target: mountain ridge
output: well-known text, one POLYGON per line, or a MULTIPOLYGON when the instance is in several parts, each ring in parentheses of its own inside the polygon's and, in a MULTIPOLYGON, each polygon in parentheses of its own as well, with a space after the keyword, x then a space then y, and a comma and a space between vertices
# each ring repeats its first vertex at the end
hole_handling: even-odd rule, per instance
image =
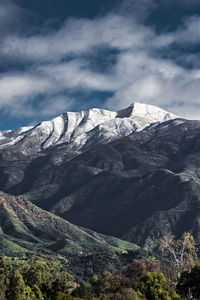
POLYGON ((93 247, 97 251, 101 251, 120 252, 120 246, 122 251, 126 249, 134 249, 136 245, 107 236, 100 235, 87 229, 74 225, 67 221, 34 205, 30 202, 19 197, 15 197, 0 191, 0 240, 2 239, 15 242, 16 245, 25 249, 35 251, 40 248, 43 253, 48 253, 55 254, 53 250, 56 248, 56 245, 60 244, 60 250, 56 252, 65 255, 77 254, 81 252, 84 254, 91 254, 93 247))
MULTIPOLYGON (((8 184, 13 184, 7 191, 12 194, 18 195, 33 202, 37 205, 78 225, 92 229, 100 233, 109 234, 141 245, 153 238, 158 238, 168 232, 178 235, 185 231, 191 231, 199 242, 198 225, 198 209, 200 201, 200 121, 190 121, 179 118, 151 125, 140 131, 105 144, 94 147, 70 159, 65 154, 67 148, 64 144, 58 148, 52 148, 43 157, 37 157, 30 162, 26 162, 24 178, 16 185, 12 180, 12 176, 16 176, 13 162, 9 164, 12 169, 6 171, 9 176, 8 184), (194 215, 191 221, 189 215, 194 215), (185 222, 181 221, 185 218, 185 222)), ((19 173, 19 165, 16 165, 16 174, 19 173)))
POLYGON ((6 149, 12 147, 20 147, 21 152, 26 155, 36 154, 49 148, 63 143, 67 143, 69 150, 79 152, 83 149, 87 149, 92 145, 96 143, 105 143, 130 134, 136 131, 140 131, 150 124, 177 118, 177 116, 171 113, 165 111, 155 106, 138 103, 134 103, 127 108, 115 112, 107 110, 94 108, 85 111, 75 112, 67 112, 49 121, 42 122, 32 127, 22 127, 15 130, 3 131, 0 132, 0 149, 6 149))
MULTIPOLYGON (((90 119, 91 114, 82 116, 80 127, 76 125, 71 142, 53 145, 41 151, 41 141, 39 133, 36 134, 35 139, 29 140, 30 136, 26 136, 23 142, 28 143, 34 147, 34 153, 24 152, 23 143, 18 143, 9 148, 0 149, 0 189, 7 193, 27 199, 38 206, 80 226, 86 227, 103 234, 109 234, 142 245, 151 240, 158 239, 168 232, 179 236, 185 231, 189 231, 200 241, 199 231, 200 175, 200 121, 191 121, 177 117, 155 107, 141 104, 136 104, 118 112, 119 117, 104 122, 96 126, 91 124, 95 118, 90 119), (85 131, 85 123, 94 127, 90 131, 85 131)), ((99 114, 99 109, 94 112, 99 114)))

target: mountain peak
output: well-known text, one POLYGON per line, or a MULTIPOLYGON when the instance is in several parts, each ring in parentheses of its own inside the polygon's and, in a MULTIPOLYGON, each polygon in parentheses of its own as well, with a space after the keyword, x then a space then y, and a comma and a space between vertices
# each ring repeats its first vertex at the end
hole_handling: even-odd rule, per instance
POLYGON ((155 106, 135 102, 126 108, 116 112, 102 109, 94 108, 88 110, 77 112, 66 112, 59 116, 49 121, 44 121, 33 127, 22 127, 16 130, 6 131, 0 132, 0 149, 4 149, 10 147, 20 147, 21 152, 26 155, 35 154, 53 146, 65 143, 70 151, 74 152, 86 150, 94 145, 108 142, 124 136, 129 135, 136 131, 140 131, 146 127, 153 123, 161 123, 165 121, 177 118, 177 116, 155 106))
POLYGON ((134 109, 134 107, 135 103, 132 104, 128 107, 124 109, 117 111, 117 117, 122 118, 126 118, 130 117, 134 109))
POLYGON ((166 121, 172 119, 178 118, 179 117, 174 114, 166 111, 165 110, 153 105, 136 102, 134 102, 128 107, 124 109, 118 111, 117 114, 118 117, 122 118, 126 117, 127 118, 143 118, 150 121, 154 121, 152 123, 156 122, 160 122, 160 119, 162 119, 162 121, 166 121))

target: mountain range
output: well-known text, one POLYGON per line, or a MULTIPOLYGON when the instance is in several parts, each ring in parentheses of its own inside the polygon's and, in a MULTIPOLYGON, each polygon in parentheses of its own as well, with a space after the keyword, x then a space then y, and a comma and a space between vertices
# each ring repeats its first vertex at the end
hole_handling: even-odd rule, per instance
POLYGON ((2 192, 0 196, 0 204, 5 209, 0 211, 1 237, 18 244, 36 241, 42 246, 43 251, 52 251, 66 253, 72 248, 67 246, 72 242, 76 244, 75 248, 90 254, 92 247, 100 250, 102 243, 104 249, 117 248, 132 249, 137 245, 142 246, 150 244, 168 233, 172 233, 178 237, 185 231, 191 232, 200 243, 200 121, 186 120, 157 107, 138 103, 135 103, 125 109, 115 112, 99 109, 91 109, 87 111, 65 113, 50 121, 46 121, 34 126, 0 132, 0 188, 2 192), (59 224, 50 231, 58 236, 58 241, 49 241, 49 229, 54 223, 59 224), (31 215, 34 210, 43 216, 41 225, 37 216, 31 215), (6 219, 11 219, 10 223, 6 223, 6 219), (17 216, 15 208, 13 214, 13 205, 17 210, 17 216), (83 243, 85 239, 90 241, 83 243), (56 247, 61 244, 62 248, 56 247), (69 230, 64 228, 74 228, 69 230))
POLYGON ((11 147, 19 148, 21 154, 30 155, 36 154, 57 145, 60 145, 64 143, 68 151, 79 153, 87 150, 97 144, 106 143, 119 138, 141 130, 152 123, 165 121, 176 117, 175 115, 168 113, 163 110, 153 106, 136 103, 127 108, 116 112, 100 109, 89 109, 88 111, 74 112, 67 112, 57 117, 50 121, 46 121, 36 125, 37 126, 23 127, 16 130, 11 130, 0 132, 0 149, 7 149, 11 147))

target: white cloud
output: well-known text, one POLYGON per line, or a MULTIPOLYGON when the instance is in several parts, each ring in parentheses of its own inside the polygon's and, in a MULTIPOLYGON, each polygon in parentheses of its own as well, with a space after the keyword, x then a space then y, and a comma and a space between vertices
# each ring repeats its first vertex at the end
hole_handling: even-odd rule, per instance
POLYGON ((1 22, 0 31, 0 39, 1 39, 7 35, 9 31, 13 30, 13 28, 18 24, 20 17, 21 19, 22 10, 17 6, 10 0, 1 0, 0 3, 0 18, 1 22))
POLYGON ((148 42, 147 41, 152 39, 153 33, 151 30, 141 25, 136 24, 133 20, 127 19, 121 16, 110 14, 105 17, 94 20, 80 19, 69 19, 59 31, 37 36, 25 37, 13 36, 9 37, 2 43, 0 52, 4 55, 15 57, 19 60, 27 60, 39 62, 57 61, 61 60, 68 55, 78 55, 90 52, 95 47, 100 47, 104 46, 114 48, 121 50, 125 50, 129 48, 136 48, 141 47, 148 42))
POLYGON ((198 57, 185 54, 184 61, 190 61, 195 67, 194 72, 180 66, 174 61, 162 57, 162 49, 166 48, 169 52, 171 44, 192 44, 200 42, 200 18, 194 17, 187 20, 183 26, 174 32, 158 35, 153 29, 137 23, 133 17, 125 17, 113 14, 92 20, 84 19, 70 19, 57 31, 52 31, 47 34, 41 34, 33 36, 10 36, 5 39, 0 50, 1 55, 21 63, 31 63, 26 71, 22 71, 15 74, 1 74, 0 81, 0 108, 8 110, 13 105, 12 114, 34 116, 37 109, 41 116, 49 116, 74 107, 76 103, 76 98, 69 96, 74 92, 84 92, 101 91, 112 92, 114 96, 107 100, 106 106, 113 110, 125 107, 134 101, 144 102, 161 106, 179 114, 190 117, 196 117, 197 106, 200 100, 200 69, 196 61, 198 57), (110 71, 98 72, 91 68, 90 57, 96 49, 102 48, 113 49, 119 51, 110 71), (34 102, 40 95, 44 96, 39 105, 35 106, 34 102), (64 97, 68 89, 70 94, 64 97), (71 55, 71 60, 64 59, 71 55))
POLYGON ((62 95, 58 95, 60 96, 55 96, 46 98, 41 101, 39 106, 36 111, 35 109, 35 114, 37 113, 38 109, 44 117, 50 116, 49 117, 55 116, 55 114, 60 114, 66 111, 72 110, 71 109, 72 104, 73 106, 73 99, 70 99, 69 97, 62 95))
MULTIPOLYGON (((45 119, 54 117, 56 113, 56 115, 62 114, 63 112, 68 111, 71 109, 71 105, 73 104, 73 100, 68 97, 64 95, 60 95, 56 96, 57 95, 50 97, 42 98, 36 107, 31 103, 27 103, 27 105, 23 107, 23 112, 20 111, 21 106, 15 102, 14 106, 14 110, 13 112, 13 108, 11 113, 14 116, 19 115, 17 116, 24 115, 33 118, 37 118, 38 116, 38 111, 41 117, 45 119)), ((33 120, 33 124, 37 123, 36 119, 34 122, 33 120)))
POLYGON ((90 70, 89 66, 87 61, 81 60, 73 60, 68 63, 62 63, 50 65, 41 66, 39 69, 40 72, 46 76, 49 76, 56 84, 57 88, 63 89, 67 88, 77 90, 83 89, 93 91, 93 90, 104 91, 115 91, 117 87, 116 84, 116 80, 115 76, 104 74, 96 73, 90 70))
POLYGON ((120 12, 122 15, 129 16, 131 15, 132 17, 134 14, 134 18, 140 23, 146 19, 146 18, 152 10, 156 9, 157 5, 158 5, 156 0, 122 0, 118 6, 116 11, 120 12))
POLYGON ((124 86, 119 88, 112 98, 108 99, 106 107, 111 108, 115 107, 117 109, 124 107, 135 101, 157 105, 169 109, 173 112, 188 118, 197 118, 197 104, 200 103, 200 71, 198 70, 192 71, 186 70, 167 60, 150 57, 145 54, 129 54, 131 53, 122 55, 117 67, 118 71, 118 76, 120 76, 124 82, 124 86), (183 113, 185 107, 187 108, 188 106, 191 108, 183 113), (193 108, 193 114, 192 111, 192 106, 193 108))
POLYGON ((165 33, 162 34, 157 36, 153 41, 153 45, 152 46, 156 48, 168 47, 173 44, 182 45, 186 46, 194 44, 199 44, 200 42, 200 17, 198 16, 193 16, 186 19, 183 25, 180 26, 175 32, 165 33))
POLYGON ((200 17, 196 16, 194 16, 187 19, 184 25, 184 28, 178 32, 177 33, 175 36, 177 37, 178 41, 178 43, 186 43, 186 42, 195 44, 200 42, 200 17))
POLYGON ((51 83, 46 80, 42 78, 36 78, 35 76, 25 75, 13 75, 9 76, 5 76, 0 79, 0 106, 5 105, 7 105, 15 101, 15 99, 23 100, 23 99, 28 97, 32 97, 35 95, 42 93, 46 93, 51 86, 50 84, 51 83))

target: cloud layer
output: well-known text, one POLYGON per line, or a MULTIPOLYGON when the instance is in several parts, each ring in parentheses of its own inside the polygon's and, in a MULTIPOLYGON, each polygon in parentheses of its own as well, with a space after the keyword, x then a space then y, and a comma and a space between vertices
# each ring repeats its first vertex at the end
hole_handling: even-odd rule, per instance
MULTIPOLYGON (((109 109, 116 110, 127 106, 134 101, 148 103, 160 106, 180 115, 190 118, 199 118, 200 102, 200 70, 198 48, 200 44, 200 17, 194 16, 187 18, 181 26, 172 32, 163 32, 158 34, 155 29, 141 23, 134 14, 122 15, 118 11, 93 19, 80 19, 70 18, 57 30, 44 30, 35 35, 19 34, 7 34, 2 38, 0 51, 1 65, 6 61, 9 65, 8 70, 0 72, 0 109, 14 116, 29 116, 34 118, 39 114, 44 118, 58 114, 68 109, 78 109, 87 106, 80 103, 80 94, 87 95, 96 92, 110 92, 113 96, 109 97, 102 106, 109 109), (92 63, 95 62, 95 69, 92 63), (79 96, 77 101, 77 92, 79 96)), ((4 2, 4 14, 8 15, 13 13, 14 6, 7 7, 4 2)), ((151 0, 152 7, 156 4, 151 0)))

